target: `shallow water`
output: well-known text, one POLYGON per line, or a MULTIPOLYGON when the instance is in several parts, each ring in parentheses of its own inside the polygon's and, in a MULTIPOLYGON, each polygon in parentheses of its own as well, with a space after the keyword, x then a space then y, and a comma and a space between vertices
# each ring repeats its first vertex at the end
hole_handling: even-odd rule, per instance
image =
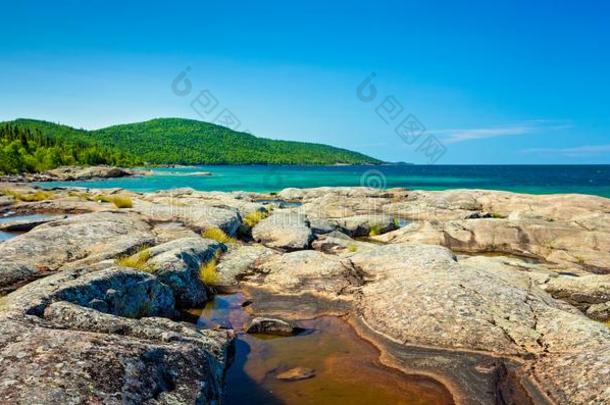
POLYGON ((17 236, 19 235, 16 233, 12 233, 1 231, 0 232, 0 242, 7 240, 8 240, 17 236))
MULTIPOLYGON (((0 223, 4 223, 23 220, 35 220, 44 219, 50 217, 50 215, 42 214, 33 214, 29 215, 14 215, 4 216, 0 217, 0 223)), ((0 243, 18 236, 25 232, 10 232, 0 231, 0 243)))
POLYGON ((29 215, 13 215, 2 217, 0 217, 0 223, 4 223, 16 221, 27 220, 40 220, 45 219, 51 217, 51 215, 45 214, 31 214, 29 215))
POLYGON ((379 353, 375 347, 358 337, 348 323, 341 318, 327 316, 312 320, 305 320, 297 323, 307 331, 294 337, 274 337, 241 333, 250 316, 242 309, 243 295, 239 294, 219 296, 201 312, 198 323, 199 327, 232 326, 238 333, 235 358, 227 373, 223 404, 340 404, 450 404, 454 402, 444 386, 430 378, 407 375, 379 363, 379 353), (287 382, 276 379, 278 373, 297 366, 315 369, 315 377, 298 381, 287 382))
POLYGON ((533 165, 421 165, 353 166, 255 166, 201 166, 159 169, 154 170, 155 175, 136 178, 124 178, 94 181, 39 183, 43 187, 64 186, 77 186, 98 188, 119 187, 136 191, 150 191, 183 187, 191 187, 198 190, 274 192, 289 187, 301 188, 327 186, 343 186, 404 187, 412 189, 437 190, 461 188, 473 188, 502 190, 536 194, 561 193, 583 193, 610 197, 610 165, 555 165, 551 166, 533 165), (189 176, 184 174, 210 170, 213 176, 189 176))

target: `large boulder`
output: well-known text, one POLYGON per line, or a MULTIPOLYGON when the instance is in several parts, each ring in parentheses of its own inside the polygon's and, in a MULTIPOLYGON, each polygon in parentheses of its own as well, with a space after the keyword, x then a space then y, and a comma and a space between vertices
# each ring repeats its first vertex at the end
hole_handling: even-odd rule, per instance
POLYGON ((209 192, 196 191, 191 188, 179 188, 181 189, 164 190, 149 194, 143 197, 144 200, 158 204, 164 205, 189 207, 204 206, 231 210, 239 213, 242 217, 252 212, 266 210, 265 206, 261 203, 255 202, 248 197, 243 196, 237 193, 209 192))
POLYGON ((218 242, 198 237, 188 237, 171 241, 148 249, 149 259, 146 264, 150 269, 162 282, 170 287, 174 293, 178 306, 190 308, 200 306, 208 300, 206 287, 200 278, 199 271, 200 267, 212 260, 225 249, 223 245, 218 242))
POLYGON ((154 242, 149 225, 134 214, 105 212, 79 215, 41 225, 27 233, 0 244, 0 291, 11 289, 13 285, 17 285, 51 273, 67 266, 75 266, 98 262, 105 259, 129 252, 140 246, 154 242))
POLYGON ((247 281, 253 282, 262 287, 283 294, 301 294, 307 292, 316 294, 329 295, 335 298, 347 295, 352 292, 363 283, 361 275, 348 259, 344 259, 316 251, 307 250, 277 255, 267 256, 258 261, 253 267, 253 274, 247 277, 247 281))
POLYGON ((135 201, 133 209, 144 217, 150 220, 160 222, 181 222, 188 227, 198 232, 210 229, 219 228, 229 235, 235 235, 241 224, 241 219, 239 213, 230 209, 201 204, 185 205, 187 204, 177 201, 168 201, 168 203, 151 202, 139 199, 135 201))
POLYGON ((112 260, 74 270, 67 270, 33 282, 2 298, 0 305, 0 379, 0 399, 8 404, 29 402, 50 404, 83 403, 129 404, 150 403, 166 404, 185 403, 215 403, 220 401, 224 373, 228 360, 228 347, 232 339, 231 334, 196 330, 193 325, 174 322, 165 318, 178 315, 172 290, 157 277, 145 272, 113 265, 112 260))
POLYGON ((147 316, 156 316, 173 317, 177 315, 174 296, 170 288, 153 275, 133 269, 113 265, 109 263, 104 266, 89 266, 74 270, 68 270, 33 282, 15 291, 3 298, 3 310, 11 312, 40 316, 48 305, 57 301, 65 301, 118 316, 136 318, 147 316))
POLYGON ((259 260, 265 257, 277 253, 273 250, 262 245, 233 245, 228 247, 228 251, 222 255, 216 269, 219 276, 218 284, 225 286, 229 286, 236 285, 243 276, 248 273, 252 266, 259 260))
POLYGON ((292 250, 307 249, 313 239, 313 234, 306 216, 300 214, 289 212, 276 212, 259 222, 252 230, 252 237, 257 241, 269 247, 287 250, 292 250))
POLYGON ((385 233, 396 228, 396 225, 393 217, 387 215, 365 214, 334 219, 330 221, 333 224, 343 232, 353 237, 364 236, 373 236, 385 233))
POLYGON ((474 253, 499 252, 540 258, 550 262, 583 268, 596 273, 610 273, 610 232, 584 228, 578 224, 565 222, 529 219, 525 220, 515 220, 499 218, 484 218, 446 221, 429 221, 415 222, 403 228, 377 237, 380 241, 393 243, 412 242, 439 244, 457 251, 474 253))
POLYGON ((0 313, 0 379, 0 398, 3 403, 77 404, 84 403, 125 404, 153 403, 158 404, 195 403, 216 403, 220 401, 224 371, 228 360, 228 346, 231 339, 225 332, 201 331, 161 318, 147 318, 138 320, 119 317, 60 301, 48 306, 40 318, 9 319, 0 313))

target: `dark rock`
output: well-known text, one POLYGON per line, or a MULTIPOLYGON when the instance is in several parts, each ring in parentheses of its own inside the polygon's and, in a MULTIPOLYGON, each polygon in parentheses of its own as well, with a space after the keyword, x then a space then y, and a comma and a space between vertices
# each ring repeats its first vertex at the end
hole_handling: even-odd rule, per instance
POLYGON ((292 336, 298 334, 302 329, 295 326, 288 322, 278 319, 257 317, 253 319, 247 327, 246 332, 250 334, 264 334, 280 336, 292 336))

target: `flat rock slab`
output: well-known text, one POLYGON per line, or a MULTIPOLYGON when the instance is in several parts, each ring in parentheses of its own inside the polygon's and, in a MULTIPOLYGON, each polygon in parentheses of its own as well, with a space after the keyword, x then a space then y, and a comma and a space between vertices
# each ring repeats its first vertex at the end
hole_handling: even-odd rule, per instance
POLYGON ((0 246, 0 289, 9 287, 13 284, 37 278, 41 274, 47 274, 68 265, 79 265, 97 262, 118 255, 154 241, 149 225, 133 214, 104 212, 79 215, 41 225, 27 233, 4 242, 0 246))
POLYGON ((249 272, 251 268, 257 261, 261 260, 265 257, 276 254, 274 250, 261 245, 233 245, 228 247, 228 251, 221 256, 220 261, 216 268, 219 276, 219 285, 228 286, 236 285, 239 279, 249 272))
POLYGON ((307 249, 313 239, 313 234, 306 216, 290 212, 282 213, 277 212, 259 222, 252 230, 252 237, 257 241, 269 247, 287 250, 294 250, 307 249))
MULTIPOLYGON (((554 299, 521 274, 508 272, 489 271, 486 267, 460 264, 450 250, 437 246, 409 244, 392 244, 349 255, 350 260, 363 271, 369 282, 363 286, 359 310, 366 325, 398 342, 408 344, 457 350, 474 350, 499 355, 532 358, 535 372, 531 374, 539 381, 544 378, 544 392, 552 392, 553 398, 580 398, 583 392, 602 403, 610 401, 610 394, 604 381, 607 377, 603 370, 610 344, 610 330, 606 325, 588 319, 574 307, 554 299), (563 384, 571 378, 579 384, 563 384), (544 371, 538 374, 538 364, 542 364, 544 371)), ((572 403, 588 403, 586 400, 572 403)))
POLYGON ((349 260, 316 251, 306 250, 268 256, 258 261, 253 267, 253 275, 246 277, 247 281, 255 283, 261 287, 285 294, 289 293, 300 294, 307 292, 333 296, 334 298, 347 294, 363 284, 362 276, 349 260))
POLYGON ((142 200, 135 201, 133 209, 147 219, 160 222, 181 222, 188 227, 198 232, 210 229, 219 228, 229 235, 235 235, 241 224, 240 213, 230 209, 201 204, 191 205, 187 205, 178 201, 168 201, 168 204, 154 203, 142 200))

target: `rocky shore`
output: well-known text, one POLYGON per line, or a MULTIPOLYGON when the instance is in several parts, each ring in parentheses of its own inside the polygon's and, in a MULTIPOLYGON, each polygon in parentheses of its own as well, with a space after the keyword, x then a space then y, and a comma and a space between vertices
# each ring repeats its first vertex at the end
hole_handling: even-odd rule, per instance
POLYGON ((39 182, 62 181, 77 181, 125 177, 146 175, 148 172, 141 170, 130 169, 108 166, 88 166, 84 167, 74 166, 66 166, 40 173, 29 173, 13 175, 0 176, 0 182, 39 182))
POLYGON ((420 191, 355 188, 286 189, 276 194, 202 192, 180 189, 141 194, 120 190, 55 189, 37 198, 26 198, 40 191, 26 185, 0 183, 0 215, 49 214, 47 219, 7 221, 3 226, 20 234, 0 244, 0 403, 75 403, 135 404, 218 403, 224 388, 224 373, 231 361, 234 330, 200 330, 181 316, 181 310, 203 306, 221 288, 238 288, 250 295, 249 311, 259 319, 253 330, 278 330, 290 336, 289 320, 337 313, 347 318, 361 336, 380 348, 383 362, 407 373, 430 376, 444 383, 458 404, 521 404, 526 403, 593 404, 610 403, 610 199, 581 195, 529 195, 480 190, 420 191))

